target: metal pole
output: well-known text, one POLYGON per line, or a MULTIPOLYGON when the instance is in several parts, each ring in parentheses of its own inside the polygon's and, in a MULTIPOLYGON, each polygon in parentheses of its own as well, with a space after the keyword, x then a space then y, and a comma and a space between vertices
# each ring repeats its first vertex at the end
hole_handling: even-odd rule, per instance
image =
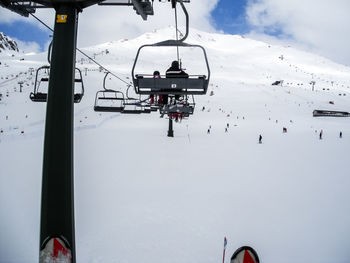
POLYGON ((40 243, 40 257, 39 262, 69 262, 76 263, 75 246, 74 209, 73 153, 73 112, 74 78, 75 67, 78 14, 76 7, 67 5, 61 5, 56 7, 55 25, 54 30, 48 95, 46 116, 43 169, 42 185, 41 208, 40 243))
POLYGON ((170 137, 174 137, 173 125, 173 121, 171 117, 169 117, 169 125, 168 132, 167 136, 170 137))

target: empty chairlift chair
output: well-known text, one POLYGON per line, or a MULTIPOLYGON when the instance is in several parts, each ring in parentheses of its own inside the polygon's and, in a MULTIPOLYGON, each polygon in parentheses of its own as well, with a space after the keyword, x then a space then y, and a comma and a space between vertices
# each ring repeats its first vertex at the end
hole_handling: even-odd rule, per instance
POLYGON ((46 102, 47 98, 48 89, 50 66, 43 66, 39 68, 38 68, 36 72, 35 82, 34 87, 34 91, 30 93, 30 99, 35 102, 46 102))
POLYGON ((113 90, 101 90, 96 93, 94 109, 94 111, 99 112, 122 112, 124 109, 124 95, 122 92, 113 90))
POLYGON ((99 112, 122 112, 124 109, 124 100, 125 100, 123 92, 114 90, 112 89, 107 89, 106 86, 106 81, 107 77, 110 72, 106 72, 106 74, 103 80, 103 90, 98 91, 96 94, 94 107, 94 111, 99 112))
MULTIPOLYGON (((41 67, 36 71, 36 75, 34 87, 34 91, 30 93, 30 99, 34 102, 46 102, 47 100, 49 81, 50 70, 50 66, 46 65, 41 67)), ((74 97, 74 103, 79 103, 84 95, 84 87, 81 70, 77 68, 75 69, 74 90, 75 90, 74 97)))
POLYGON ((124 108, 122 112, 124 114, 139 114, 144 113, 143 107, 140 101, 140 100, 132 98, 128 98, 124 101, 123 106, 124 104, 124 108))

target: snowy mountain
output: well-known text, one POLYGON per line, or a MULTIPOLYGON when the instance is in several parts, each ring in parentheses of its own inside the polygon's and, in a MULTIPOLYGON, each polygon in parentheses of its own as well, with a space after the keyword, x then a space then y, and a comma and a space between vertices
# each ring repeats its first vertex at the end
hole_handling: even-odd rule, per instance
MULTIPOLYGON (((92 111, 96 92, 101 89, 104 75, 95 64, 78 54, 77 65, 83 72, 85 95, 81 103, 75 105, 75 128, 74 147, 76 242, 78 262, 133 262, 137 261, 185 263, 222 261, 223 238, 228 238, 226 262, 238 246, 249 245, 255 248, 262 262, 348 262, 350 234, 350 207, 348 151, 350 144, 350 119, 344 118, 312 117, 314 109, 350 111, 350 68, 335 63, 325 58, 289 47, 272 45, 239 36, 212 34, 192 29, 186 42, 205 46, 210 64, 211 78, 208 94, 195 97, 196 105, 194 116, 174 124, 175 138, 166 137, 168 121, 157 113, 137 115, 124 115, 117 113, 99 113, 92 111), (282 80, 282 85, 270 85, 282 80), (257 143, 261 133, 262 144, 257 143), (318 138, 322 129, 323 139, 318 138)), ((33 88, 36 69, 47 63, 45 54, 8 57, 0 54, 0 59, 5 62, 0 67, 0 168, 0 262, 38 262, 42 154, 46 103, 33 103, 28 98, 33 88)), ((81 49, 128 83, 131 79, 130 74, 137 50, 143 44, 156 42, 174 37, 174 28, 165 28, 128 40, 124 39, 81 49)), ((176 49, 162 48, 145 48, 141 53, 135 72, 150 73, 157 69, 163 74, 176 57, 176 49)), ((207 74, 202 52, 194 48, 179 48, 184 69, 190 74, 207 74)), ((109 76, 106 87, 126 92, 126 84, 109 76)), ((130 90, 130 96, 137 96, 130 90)))
POLYGON ((7 50, 13 51, 17 51, 18 52, 19 50, 16 42, 1 32, 0 33, 0 52, 3 52, 7 50))

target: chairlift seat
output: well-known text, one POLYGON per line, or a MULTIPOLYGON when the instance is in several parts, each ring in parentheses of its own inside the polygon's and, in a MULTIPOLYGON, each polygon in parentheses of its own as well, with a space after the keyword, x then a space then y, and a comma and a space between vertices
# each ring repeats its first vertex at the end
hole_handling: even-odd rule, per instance
POLYGON ((210 78, 210 70, 208 61, 205 49, 199 45, 194 45, 186 43, 180 40, 168 40, 153 44, 147 44, 140 47, 137 52, 136 58, 135 58, 132 70, 132 76, 135 92, 142 95, 144 94, 148 95, 153 94, 163 94, 186 95, 201 95, 206 94, 210 78), (176 77, 174 76, 167 78, 163 76, 160 78, 153 78, 153 75, 148 74, 135 74, 135 68, 137 64, 140 52, 144 47, 176 47, 199 48, 202 50, 204 57, 207 70, 207 76, 203 75, 193 75, 181 77, 176 77))
MULTIPOLYGON (((40 85, 40 83, 45 82, 49 82, 49 77, 41 77, 39 82, 38 78, 40 74, 40 73, 44 72, 45 76, 49 74, 50 67, 48 64, 37 69, 36 74, 34 89, 34 92, 31 92, 29 98, 34 102, 46 102, 47 100, 47 92, 42 92, 43 88, 40 85)), ((78 73, 78 77, 74 78, 74 83, 81 83, 81 91, 80 93, 78 92, 74 94, 74 103, 79 103, 81 100, 84 94, 84 86, 82 77, 81 70, 77 68, 75 68, 75 72, 78 73)), ((76 87, 73 88, 76 90, 76 87)), ((46 89, 43 90, 47 91, 46 89)))
POLYGON ((99 112, 121 112, 125 109, 122 107, 114 107, 98 106, 94 106, 94 111, 99 112))
POLYGON ((151 111, 156 111, 160 108, 158 106, 151 106, 151 111))
POLYGON ((314 110, 313 113, 313 117, 350 117, 350 113, 348 112, 340 111, 322 110, 314 110))
MULTIPOLYGON (((30 99, 34 102, 46 102, 47 100, 47 93, 35 93, 31 92, 30 95, 30 99)), ((82 98, 82 94, 74 94, 74 103, 78 103, 80 102, 82 98)))
POLYGON ((169 115, 171 114, 182 113, 184 117, 188 117, 194 113, 194 110, 195 104, 193 103, 189 104, 185 104, 165 105, 164 107, 160 108, 160 113, 169 115))
POLYGON ((47 100, 47 94, 45 93, 35 93, 31 92, 30 95, 30 99, 34 102, 46 102, 47 100))
POLYGON ((125 109, 125 107, 121 113, 124 114, 140 114, 144 112, 140 109, 125 109))
POLYGON ((113 90, 109 90, 105 89, 105 90, 98 91, 96 94, 95 100, 94 111, 99 112, 122 112, 124 109, 124 96, 122 92, 113 90), (118 102, 116 104, 116 106, 114 102, 118 102), (110 102, 110 104, 107 103, 110 102))
POLYGON ((167 78, 154 78, 149 75, 136 75, 135 83, 136 89, 136 94, 148 94, 146 95, 155 94, 162 94, 185 95, 195 95, 206 94, 209 82, 205 75, 185 77, 185 78, 181 77, 173 78, 175 77, 167 78))

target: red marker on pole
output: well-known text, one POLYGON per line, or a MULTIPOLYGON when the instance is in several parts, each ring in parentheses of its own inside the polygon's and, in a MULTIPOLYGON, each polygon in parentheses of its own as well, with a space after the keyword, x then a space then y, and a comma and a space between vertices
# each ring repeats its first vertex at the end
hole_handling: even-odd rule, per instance
POLYGON ((227 244, 227 240, 225 236, 224 238, 224 244, 223 257, 223 263, 224 263, 225 259, 225 252, 227 244))

